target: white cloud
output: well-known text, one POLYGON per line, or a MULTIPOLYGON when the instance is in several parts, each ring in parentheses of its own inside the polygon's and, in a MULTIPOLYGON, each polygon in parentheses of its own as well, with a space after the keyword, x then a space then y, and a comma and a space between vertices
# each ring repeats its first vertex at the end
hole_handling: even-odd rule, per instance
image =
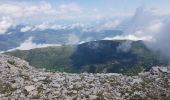
POLYGON ((0 21, 0 34, 6 34, 4 33, 8 31, 7 30, 13 25, 13 20, 9 17, 2 17, 2 19, 0 21))
POLYGON ((56 9, 52 8, 51 4, 50 4, 46 2, 42 3, 41 3, 38 5, 27 3, 14 3, 0 4, 0 14, 2 15, 6 15, 17 18, 21 18, 35 15, 40 14, 48 14, 53 13, 56 11, 54 10, 56 9), (4 10, 5 8, 5 12, 4 10))
POLYGON ((153 40, 153 41, 145 43, 149 46, 147 47, 149 47, 154 50, 160 50, 162 54, 163 53, 167 58, 168 56, 170 62, 170 45, 169 47, 170 41, 170 31, 169 27, 170 25, 170 21, 168 20, 164 21, 166 22, 163 21, 162 23, 164 24, 160 26, 162 26, 162 28, 155 34, 153 33, 152 35, 154 39, 153 40))
POLYGON ((72 19, 77 18, 77 15, 80 15, 82 9, 79 4, 75 3, 62 4, 58 5, 55 6, 47 2, 41 2, 37 4, 32 3, 28 2, 12 2, 8 3, 8 2, 6 3, 1 3, 0 6, 0 16, 8 16, 15 19, 15 22, 16 20, 18 24, 20 22, 24 23, 22 22, 32 23, 30 22, 26 22, 28 21, 27 19, 31 20, 35 22, 36 21, 43 21, 41 20, 51 21, 51 22, 55 20, 68 19, 72 19))
POLYGON ((163 7, 159 7, 159 9, 157 8, 152 8, 152 13, 153 11, 155 15, 162 16, 169 16, 170 14, 169 7, 165 6, 161 6, 163 7))
POLYGON ((132 44, 131 46, 132 41, 126 41, 122 43, 117 47, 118 52, 119 51, 128 52, 131 48, 132 44))
POLYGON ((150 24, 147 29, 147 31, 154 33, 156 33, 160 32, 160 31, 163 27, 164 23, 160 20, 153 20, 150 24))
POLYGON ((87 41, 82 41, 77 44, 80 44, 87 43, 85 42, 87 41))
POLYGON ((70 28, 71 29, 78 28, 82 28, 86 25, 79 23, 75 23, 71 25, 70 28))
MULTIPOLYGON (((92 21, 105 19, 116 18, 122 19, 120 18, 132 16, 133 12, 133 9, 129 10, 129 8, 124 10, 112 7, 105 8, 101 7, 97 7, 97 9, 94 5, 94 8, 90 7, 82 6, 76 2, 64 3, 51 4, 54 3, 47 0, 44 1, 46 2, 39 1, 35 3, 36 2, 23 1, 21 2, 17 1, 13 0, 15 1, 5 2, 1 2, 0 5, 0 16, 8 16, 15 19, 15 21, 24 23, 42 23, 42 21, 46 21, 46 22, 50 21, 52 22, 64 20, 65 21, 69 20, 70 21, 75 21, 80 20, 85 22, 86 21, 92 21)), ((158 7, 162 9, 160 9, 152 10, 159 15, 165 15, 170 14, 168 10, 170 9, 166 8, 165 7, 166 10, 164 11, 163 7, 158 7)), ((104 27, 108 27, 113 26, 118 22, 111 21, 111 22, 105 24, 104 27)))
POLYGON ((22 32, 26 32, 31 30, 33 28, 30 26, 27 26, 23 27, 19 30, 22 32))
POLYGON ((126 40, 139 41, 140 40, 149 41, 153 38, 150 36, 136 36, 132 34, 133 35, 130 34, 128 35, 120 35, 113 37, 107 37, 103 39, 106 40, 126 40))
MULTIPOLYGON (((83 28, 86 26, 83 24, 79 23, 75 23, 68 25, 63 25, 55 24, 44 22, 41 24, 35 25, 33 29, 32 27, 32 31, 39 30, 44 31, 42 30, 51 29, 55 30, 68 29, 72 29, 79 28, 83 28)), ((28 27, 29 29, 31 28, 29 27, 28 27)), ((27 27, 26 26, 26 28, 27 28, 27 27)))
POLYGON ((71 11, 80 12, 81 12, 82 8, 76 3, 71 3, 69 4, 65 4, 59 5, 58 10, 62 13, 66 13, 71 11))
POLYGON ((118 20, 112 20, 114 21, 109 21, 104 23, 101 27, 103 29, 113 29, 117 27, 119 24, 120 26, 120 21, 118 20))
POLYGON ((104 39, 120 40, 132 40, 136 41, 140 40, 149 41, 153 41, 155 40, 155 36, 160 33, 161 29, 162 29, 164 24, 162 20, 153 13, 152 10, 145 9, 141 7, 136 10, 136 12, 129 22, 129 23, 123 35, 117 36, 110 38, 111 37, 107 38, 104 39))
POLYGON ((0 4, 0 15, 10 16, 14 17, 13 16, 15 17, 22 16, 23 12, 22 11, 22 7, 18 5, 6 4, 0 4), (6 11, 4 11, 5 8, 6 11))
POLYGON ((156 13, 151 10, 146 9, 142 8, 138 8, 135 14, 130 21, 126 30, 125 29, 125 34, 123 34, 123 35, 110 38, 106 38, 104 39, 122 40, 144 40, 145 43, 150 49, 158 51, 156 50, 158 50, 167 57, 169 58, 169 62, 170 60, 170 45, 169 47, 170 41, 170 27, 169 29, 170 23, 170 19, 160 19, 157 15, 156 13))
MULTIPOLYGON (((40 24, 34 26, 34 28, 32 28, 32 31, 39 30, 43 31, 44 30, 48 29, 59 30, 64 29, 68 29, 69 26, 65 25, 53 24, 46 22, 44 22, 40 24)), ((72 26, 71 25, 71 27, 72 27, 72 26)))
POLYGON ((50 28, 55 30, 66 29, 67 27, 68 26, 55 24, 53 26, 52 24, 50 28))
POLYGON ((68 37, 67 45, 68 44, 78 44, 80 40, 78 36, 73 33, 74 34, 70 34, 68 37))
POLYGON ((50 26, 48 23, 45 22, 36 26, 35 27, 33 30, 33 31, 36 30, 42 30, 42 31, 47 29, 51 27, 50 26))
POLYGON ((135 14, 129 23, 130 23, 125 31, 125 34, 128 35, 133 35, 137 37, 151 37, 150 40, 151 41, 155 41, 156 39, 155 37, 160 34, 164 35, 163 34, 162 31, 164 27, 165 23, 164 23, 163 19, 161 19, 158 17, 156 15, 152 10, 147 10, 143 8, 138 8, 135 14))
POLYGON ((21 42, 20 46, 13 49, 8 50, 8 51, 21 50, 28 50, 36 48, 42 48, 50 46, 62 46, 59 44, 37 44, 32 42, 33 37, 30 37, 22 43, 21 42))

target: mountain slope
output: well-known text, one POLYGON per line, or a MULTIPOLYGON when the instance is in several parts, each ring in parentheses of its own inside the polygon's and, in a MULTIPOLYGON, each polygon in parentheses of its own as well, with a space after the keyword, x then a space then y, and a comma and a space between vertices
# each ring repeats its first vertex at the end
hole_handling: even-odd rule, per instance
POLYGON ((24 51, 16 50, 18 51, 9 52, 5 54, 7 54, 22 58, 29 62, 32 65, 36 67, 46 68, 50 70, 56 70, 70 72, 90 72, 94 73, 99 72, 108 72, 106 73, 114 72, 130 74, 136 74, 141 71, 150 69, 152 66, 157 65, 167 65, 167 63, 165 59, 158 53, 150 50, 144 45, 142 41, 117 41, 105 40, 102 40, 98 41, 93 41, 74 46, 64 45, 66 46, 53 47, 41 48, 24 51), (129 50, 128 47, 125 46, 129 46, 129 50))
POLYGON ((81 71, 96 72, 110 72, 129 73, 136 73, 148 68, 149 70, 151 66, 158 65, 162 65, 167 64, 165 59, 159 55, 159 53, 154 52, 150 50, 144 45, 142 41, 113 41, 103 40, 101 41, 97 41, 89 42, 82 44, 78 45, 76 50, 74 54, 71 56, 72 62, 72 64, 78 68, 80 68, 81 71), (130 46, 129 49, 130 50, 124 50, 129 47, 126 46, 130 46))
POLYGON ((82 100, 80 99, 99 100, 115 100, 113 99, 119 100, 123 99, 130 100, 169 100, 170 96, 170 85, 168 82, 170 79, 169 75, 170 73, 170 69, 167 67, 153 67, 151 71, 142 73, 136 76, 128 76, 120 74, 114 73, 110 73, 106 74, 102 73, 92 74, 85 73, 77 74, 64 73, 56 72, 48 72, 41 70, 36 69, 30 66, 27 62, 15 57, 8 56, 0 54, 0 98, 2 100, 9 100, 13 99, 26 100, 41 100, 54 99, 56 100, 65 99, 82 100), (150 74, 156 70, 157 75, 150 74))
POLYGON ((72 55, 74 48, 75 47, 69 46, 60 46, 62 47, 58 46, 60 47, 54 47, 40 48, 29 50, 24 50, 26 51, 17 50, 12 52, 6 53, 10 55, 11 55, 24 59, 30 63, 32 65, 38 68, 47 68, 49 70, 53 70, 64 71, 69 72, 69 70, 71 70, 70 66, 71 66, 70 62, 70 58, 68 58, 72 55))

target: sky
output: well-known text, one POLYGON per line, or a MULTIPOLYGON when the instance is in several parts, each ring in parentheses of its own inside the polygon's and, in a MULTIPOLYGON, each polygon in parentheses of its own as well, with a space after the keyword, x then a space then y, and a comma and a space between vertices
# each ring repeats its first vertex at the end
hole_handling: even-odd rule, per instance
POLYGON ((125 19, 133 15, 138 7, 144 6, 145 8, 154 10, 158 15, 169 15, 170 13, 169 9, 170 1, 170 0, 0 0, 0 20, 9 19, 7 20, 12 22, 10 23, 17 24, 21 24, 19 23, 28 24, 34 24, 47 22, 50 23, 60 23, 64 24, 73 23, 87 23, 104 21, 109 20, 120 20, 125 19))

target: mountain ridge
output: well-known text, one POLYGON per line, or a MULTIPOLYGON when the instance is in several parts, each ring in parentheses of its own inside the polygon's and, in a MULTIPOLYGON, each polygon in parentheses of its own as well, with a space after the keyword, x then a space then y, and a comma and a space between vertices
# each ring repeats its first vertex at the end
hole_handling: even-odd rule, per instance
POLYGON ((21 50, 5 53, 7 54, 22 58, 29 62, 33 66, 40 68, 46 68, 50 70, 64 71, 69 72, 95 72, 93 73, 100 72, 100 73, 107 72, 114 72, 121 73, 136 74, 144 70, 149 70, 152 66, 161 65, 167 65, 167 63, 165 59, 158 54, 160 53, 154 52, 152 51, 147 48, 142 41, 128 41, 132 47, 127 51, 125 51, 119 50, 121 45, 128 42, 127 41, 121 40, 120 41, 116 40, 117 41, 109 40, 101 40, 99 41, 93 41, 80 44, 76 46, 77 45, 66 45, 55 47, 40 48, 30 50, 20 51, 21 50))

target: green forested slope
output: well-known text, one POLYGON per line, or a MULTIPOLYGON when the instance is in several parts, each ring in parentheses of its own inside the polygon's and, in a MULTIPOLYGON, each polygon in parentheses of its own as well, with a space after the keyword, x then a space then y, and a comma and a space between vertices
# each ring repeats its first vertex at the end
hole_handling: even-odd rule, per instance
POLYGON ((55 47, 39 48, 30 50, 22 51, 19 50, 6 53, 7 54, 15 56, 24 59, 30 63, 32 65, 39 68, 45 68, 49 70, 57 71, 74 72, 90 72, 94 73, 99 72, 115 72, 129 74, 136 74, 141 71, 150 69, 152 66, 159 65, 167 65, 167 62, 165 58, 161 56, 158 52, 154 52, 150 50, 146 47, 142 41, 135 41, 137 42, 131 41, 129 42, 131 46, 128 51, 124 51, 120 49, 119 50, 120 45, 128 41, 115 41, 105 40, 101 40, 99 41, 94 41, 85 43, 75 46, 70 46, 68 45, 55 47))

